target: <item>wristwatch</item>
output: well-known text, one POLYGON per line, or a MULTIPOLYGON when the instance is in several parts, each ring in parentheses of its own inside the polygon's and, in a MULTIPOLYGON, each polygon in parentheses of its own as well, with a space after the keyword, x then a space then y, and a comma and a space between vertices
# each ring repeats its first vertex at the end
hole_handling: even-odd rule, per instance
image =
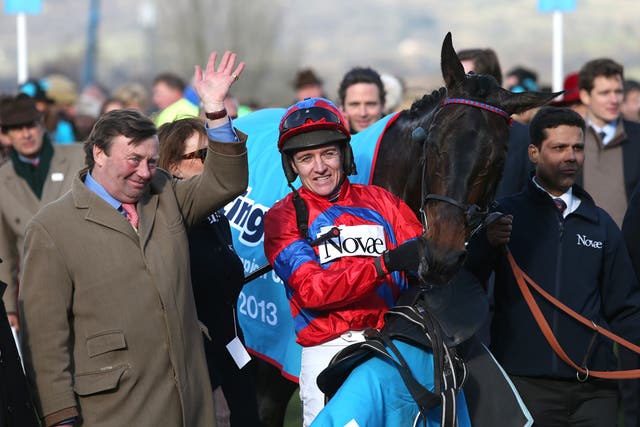
POLYGON ((211 120, 215 120, 220 119, 226 116, 227 115, 227 111, 223 107, 223 109, 218 111, 212 112, 205 112, 205 115, 207 119, 211 120))

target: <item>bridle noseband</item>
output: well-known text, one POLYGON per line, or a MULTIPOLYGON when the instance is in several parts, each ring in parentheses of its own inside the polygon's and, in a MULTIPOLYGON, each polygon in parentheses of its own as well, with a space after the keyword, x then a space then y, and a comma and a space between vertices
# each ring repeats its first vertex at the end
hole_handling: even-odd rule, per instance
MULTIPOLYGON (((425 168, 428 166, 426 161, 423 163, 421 191, 422 195, 422 202, 420 210, 423 225, 425 232, 428 230, 428 222, 426 212, 426 205, 429 200, 444 202, 456 207, 462 211, 465 217, 465 225, 472 230, 465 239, 465 247, 470 238, 481 228, 488 213, 488 208, 483 209, 475 204, 465 204, 447 196, 430 193, 426 195, 425 176, 425 168)), ((441 106, 445 106, 455 104, 460 104, 482 109, 498 115, 504 118, 508 123, 510 127, 513 120, 507 112, 497 107, 484 103, 463 98, 446 98, 441 101, 441 106)))
POLYGON ((430 200, 434 200, 447 203, 460 209, 463 213, 465 217, 465 225, 472 230, 465 239, 465 246, 470 238, 481 228, 488 213, 488 209, 483 209, 475 204, 463 204, 452 198, 445 196, 431 193, 424 196, 422 206, 420 209, 424 229, 428 231, 428 221, 426 213, 426 203, 430 200))

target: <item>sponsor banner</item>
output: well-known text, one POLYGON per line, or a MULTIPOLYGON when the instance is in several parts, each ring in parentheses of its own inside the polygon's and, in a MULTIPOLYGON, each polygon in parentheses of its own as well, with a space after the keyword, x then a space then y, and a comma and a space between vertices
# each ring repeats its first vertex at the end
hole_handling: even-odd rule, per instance
MULTIPOLYGON (((233 121, 235 126, 248 135, 249 184, 246 192, 231 202, 223 210, 230 223, 235 249, 244 264, 245 276, 268 263, 263 251, 264 231, 264 216, 270 206, 287 195, 289 191, 281 164, 281 156, 277 149, 278 125, 286 109, 271 108, 256 111, 233 121)), ((282 282, 275 272, 271 271, 245 285, 238 299, 237 311, 239 323, 243 331, 246 345, 251 352, 278 366, 286 377, 295 379, 299 376, 301 355, 301 348, 295 341, 295 331, 289 305, 282 282)), ((379 137, 394 114, 382 119, 364 131, 353 136, 351 142, 359 175, 350 177, 351 182, 367 184, 370 178, 372 161, 379 137)), ((380 247, 371 242, 363 242, 364 251, 377 251, 380 247)), ((347 249, 351 251, 351 245, 360 242, 347 242, 347 249)), ((293 184, 296 188, 301 185, 297 179, 293 184)))
MULTIPOLYGON (((384 228, 380 225, 366 225, 346 226, 342 225, 338 227, 340 231, 339 237, 332 238, 325 241, 319 246, 320 263, 323 264, 339 258, 351 256, 380 256, 386 249, 386 243, 384 235, 384 228)), ((329 232, 334 226, 326 226, 321 228, 317 236, 320 237, 329 232)))

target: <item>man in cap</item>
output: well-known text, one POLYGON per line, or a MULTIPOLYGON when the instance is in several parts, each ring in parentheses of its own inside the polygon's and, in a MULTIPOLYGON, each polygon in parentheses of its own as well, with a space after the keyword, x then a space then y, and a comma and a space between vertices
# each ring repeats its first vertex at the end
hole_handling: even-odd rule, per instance
POLYGON ((83 165, 84 158, 81 146, 73 144, 62 146, 53 144, 42 123, 42 115, 37 109, 34 99, 25 94, 20 94, 15 97, 6 98, 0 101, 0 120, 1 130, 11 143, 9 154, 10 161, 6 162, 0 169, 0 254, 5 262, 0 265, 0 280, 6 282, 8 286, 3 298, 10 322, 15 328, 19 327, 17 312, 18 272, 26 226, 30 219, 46 204, 55 200, 71 188, 71 183, 74 175, 83 165))
POLYGON ((265 217, 265 253, 275 271, 285 284, 296 328, 297 342, 303 346, 300 379, 300 394, 303 405, 304 426, 309 425, 324 405, 324 396, 316 384, 316 378, 338 351, 352 343, 363 340, 363 330, 382 327, 384 313, 394 304, 400 293, 408 288, 408 277, 403 271, 417 271, 423 249, 422 226, 408 206, 399 199, 380 187, 351 184, 347 176, 356 173, 349 133, 342 115, 334 104, 324 98, 310 98, 294 104, 285 112, 279 127, 278 148, 282 155, 282 164, 286 178, 293 191, 269 210, 265 217), (302 188, 294 189, 292 184, 299 175, 302 188))

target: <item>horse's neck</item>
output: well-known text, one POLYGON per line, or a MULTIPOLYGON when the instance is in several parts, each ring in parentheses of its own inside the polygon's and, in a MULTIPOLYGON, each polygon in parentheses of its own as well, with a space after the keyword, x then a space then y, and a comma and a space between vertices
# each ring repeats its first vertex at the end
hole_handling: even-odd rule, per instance
POLYGON ((375 169, 373 173, 373 184, 383 187, 406 202, 417 215, 421 204, 421 182, 423 147, 421 143, 412 141, 412 131, 419 126, 427 127, 433 113, 428 113, 427 118, 416 119, 410 118, 406 110, 398 118, 386 131, 383 135, 379 146, 375 169))

